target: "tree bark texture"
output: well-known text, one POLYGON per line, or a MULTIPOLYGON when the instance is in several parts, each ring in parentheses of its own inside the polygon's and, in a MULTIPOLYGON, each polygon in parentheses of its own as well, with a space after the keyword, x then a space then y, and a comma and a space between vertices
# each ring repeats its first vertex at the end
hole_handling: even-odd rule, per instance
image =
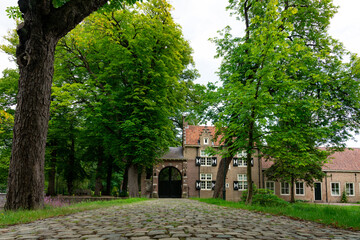
POLYGON ((295 184, 295 180, 292 176, 291 180, 290 189, 291 198, 290 202, 293 203, 295 203, 295 190, 294 192, 295 184))
POLYGON ((226 177, 232 158, 230 157, 226 158, 222 158, 219 164, 219 169, 218 167, 217 173, 216 182, 213 195, 213 198, 223 198, 224 180, 224 173, 225 173, 225 177, 226 177), (224 172, 224 168, 225 168, 225 172, 224 172), (225 163, 225 166, 224 165, 225 163))
POLYGON ((16 56, 20 74, 18 96, 13 135, 13 142, 8 181, 8 191, 6 199, 5 209, 9 210, 24 209, 35 209, 43 207, 44 191, 44 169, 45 149, 48 126, 51 89, 53 74, 54 53, 57 42, 87 16, 108 1, 106 0, 72 0, 58 8, 54 8, 51 0, 19 0, 18 3, 25 21, 18 26, 19 44, 16 51, 16 56))
POLYGON ((107 195, 111 195, 111 192, 112 188, 111 190, 112 185, 111 183, 113 170, 113 166, 112 162, 113 160, 112 158, 108 158, 107 163, 107 169, 106 186, 106 192, 103 194, 107 195))
POLYGON ((128 190, 128 179, 129 165, 126 165, 124 172, 123 180, 122 185, 121 191, 126 193, 128 190))
POLYGON ((131 164, 129 167, 128 172, 128 179, 129 193, 129 197, 131 198, 135 197, 139 197, 139 191, 138 174, 138 168, 135 164, 131 164))
POLYGON ((99 158, 98 159, 97 167, 96 172, 95 191, 95 196, 101 196, 101 192, 103 187, 102 184, 102 170, 103 158, 103 154, 100 154, 99 158))
MULTIPOLYGON (((71 143, 70 150, 69 161, 66 172, 65 177, 66 175, 66 180, 67 184, 68 192, 69 195, 73 195, 74 191, 74 187, 75 175, 75 160, 76 162, 75 155, 75 138, 73 134, 71 134, 71 143)), ((71 131, 74 131, 73 127, 72 126, 71 131)))

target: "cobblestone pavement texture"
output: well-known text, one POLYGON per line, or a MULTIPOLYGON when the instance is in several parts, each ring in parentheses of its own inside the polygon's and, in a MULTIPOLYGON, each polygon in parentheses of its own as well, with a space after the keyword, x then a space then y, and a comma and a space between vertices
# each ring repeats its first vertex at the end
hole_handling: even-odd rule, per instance
POLYGON ((337 229, 310 222, 293 220, 286 217, 274 216, 237 209, 215 206, 187 199, 159 199, 84 212, 67 216, 52 218, 25 224, 13 226, 0 230, 0 240, 9 239, 89 239, 93 240, 108 239, 131 240, 163 239, 170 240, 237 239, 266 239, 270 240, 279 239, 345 239, 360 240, 360 232, 337 229))

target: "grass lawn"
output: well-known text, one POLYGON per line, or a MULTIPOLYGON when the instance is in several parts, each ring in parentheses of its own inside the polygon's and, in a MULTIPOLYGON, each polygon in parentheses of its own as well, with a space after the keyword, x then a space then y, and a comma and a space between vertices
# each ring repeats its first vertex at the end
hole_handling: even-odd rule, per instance
POLYGON ((329 225, 336 227, 347 229, 356 230, 360 230, 360 206, 344 206, 326 205, 307 203, 300 203, 290 204, 284 207, 265 207, 257 205, 246 205, 242 202, 235 202, 225 201, 221 199, 202 199, 196 198, 198 201, 227 207, 244 209, 254 211, 256 211, 278 215, 288 216, 294 219, 308 220, 329 225))
POLYGON ((103 201, 83 202, 67 206, 61 207, 50 207, 48 206, 41 210, 32 210, 10 211, 6 211, 0 210, 0 228, 3 228, 7 226, 12 225, 26 223, 41 219, 43 219, 58 216, 62 216, 84 211, 115 206, 125 204, 131 203, 148 200, 147 198, 131 198, 127 199, 124 199, 107 201, 103 201))

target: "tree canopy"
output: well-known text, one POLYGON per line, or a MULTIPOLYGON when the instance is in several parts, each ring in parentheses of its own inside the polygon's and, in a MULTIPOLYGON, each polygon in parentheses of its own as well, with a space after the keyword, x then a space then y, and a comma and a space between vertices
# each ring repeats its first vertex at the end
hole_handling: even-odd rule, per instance
MULTIPOLYGON (((347 54, 340 43, 330 37, 327 33, 329 23, 336 10, 331 1, 281 1, 273 0, 267 1, 229 0, 229 8, 232 13, 242 19, 246 29, 244 36, 237 37, 231 36, 230 27, 221 32, 221 37, 213 39, 218 49, 218 56, 223 58, 219 73, 223 85, 217 91, 220 100, 218 104, 218 118, 216 125, 230 150, 229 156, 234 156, 236 151, 243 148, 248 154, 248 178, 249 192, 247 201, 251 203, 251 170, 250 161, 255 149, 271 157, 273 161, 288 159, 289 153, 295 148, 289 149, 287 145, 296 145, 297 153, 302 152, 308 154, 316 147, 323 145, 342 148, 345 141, 351 137, 351 132, 359 127, 359 90, 358 73, 354 72, 353 63, 347 64, 342 62, 343 56, 347 54)), ((293 158, 287 167, 292 167, 300 158, 293 158)), ((356 56, 352 55, 350 59, 355 60, 356 56)))

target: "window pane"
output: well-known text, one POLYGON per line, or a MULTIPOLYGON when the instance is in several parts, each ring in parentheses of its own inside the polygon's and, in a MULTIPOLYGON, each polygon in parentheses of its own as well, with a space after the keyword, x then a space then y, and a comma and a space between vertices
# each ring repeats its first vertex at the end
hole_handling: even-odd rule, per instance
POLYGON ((282 182, 281 185, 281 194, 289 194, 289 183, 286 182, 282 182))
POLYGON ((296 189, 295 193, 298 195, 303 195, 304 193, 304 187, 303 182, 297 182, 296 185, 296 189))
POLYGON ((346 194, 351 196, 354 195, 354 188, 353 183, 346 183, 346 194))
POLYGON ((331 188, 332 194, 333 195, 340 195, 339 183, 331 183, 331 186, 332 190, 331 188))

